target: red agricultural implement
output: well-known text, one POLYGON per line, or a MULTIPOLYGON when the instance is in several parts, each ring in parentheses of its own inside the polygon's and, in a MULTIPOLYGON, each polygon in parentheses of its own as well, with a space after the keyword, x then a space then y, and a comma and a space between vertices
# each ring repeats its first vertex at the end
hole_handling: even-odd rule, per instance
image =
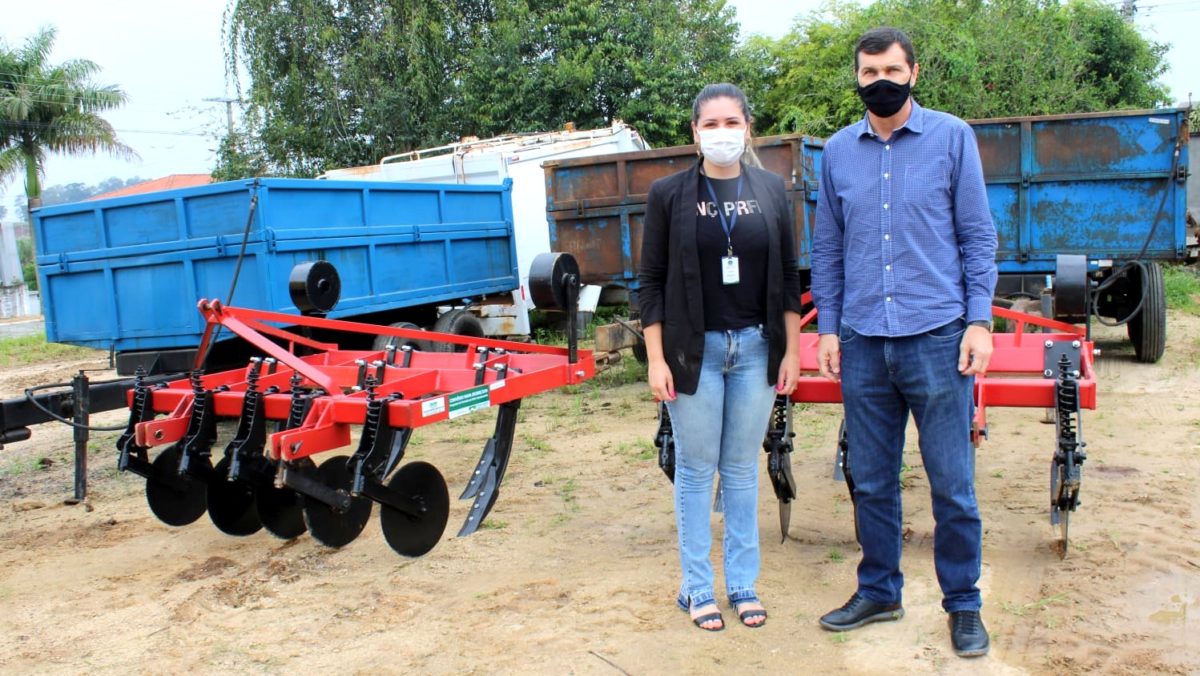
MULTIPOLYGON (((322 544, 337 548, 352 542, 364 529, 376 502, 380 505, 382 531, 389 546, 404 556, 420 556, 436 546, 450 516, 447 483, 435 466, 422 461, 400 464, 414 429, 494 406, 499 408, 495 430, 460 498, 474 500, 458 535, 465 536, 477 530, 494 505, 509 462, 519 406, 524 397, 586 380, 596 373, 592 352, 575 348, 573 325, 565 348, 437 333, 222 306, 217 300, 198 304, 207 326, 197 359, 202 361, 217 329, 232 332, 262 353, 241 369, 205 374, 198 364, 188 377, 159 384, 140 378, 129 394, 130 420, 118 443, 119 467, 145 477, 149 508, 164 523, 182 527, 208 513, 214 525, 226 534, 245 536, 264 528, 280 538, 294 538, 307 530, 322 544), (346 350, 310 336, 351 333, 391 336, 384 350, 346 350), (221 450, 217 446, 217 421, 236 418, 237 431, 221 450), (354 452, 314 462, 315 455, 349 446, 354 427, 362 429, 354 452), (419 351, 411 345, 441 343, 458 352, 419 351), (151 460, 151 450, 165 447, 151 460)), ((568 310, 569 323, 574 321, 579 272, 570 256, 545 254, 534 263, 530 287, 536 304, 568 310)), ((329 267, 301 270, 300 291, 336 297, 336 272, 329 267)))
MULTIPOLYGON (((1063 556, 1068 548, 1070 514, 1078 507, 1083 462, 1086 458, 1080 420, 1081 410, 1096 408, 1096 385, 1092 345, 1084 328, 995 306, 993 315, 1007 324, 1006 331, 993 333, 994 350, 986 375, 976 377, 971 438, 977 447, 988 436, 987 411, 989 407, 1023 407, 1053 410, 1056 423, 1055 445, 1050 468, 1050 522, 1059 528, 1063 556)), ((768 470, 780 507, 780 527, 786 539, 790 518, 790 502, 798 495, 791 469, 792 429, 792 403, 841 403, 840 384, 817 375, 817 333, 803 332, 800 337, 801 367, 803 374, 791 397, 778 397, 763 444, 768 460, 768 470)), ((660 406, 660 423, 655 442, 659 449, 659 464, 673 480, 674 450, 670 419, 665 406, 660 406)), ((839 432, 834 478, 846 482, 853 501, 854 481, 844 422, 839 432)), ((813 324, 817 313, 814 307, 802 319, 802 328, 813 324)), ((806 307, 812 302, 807 293, 804 299, 806 307)))

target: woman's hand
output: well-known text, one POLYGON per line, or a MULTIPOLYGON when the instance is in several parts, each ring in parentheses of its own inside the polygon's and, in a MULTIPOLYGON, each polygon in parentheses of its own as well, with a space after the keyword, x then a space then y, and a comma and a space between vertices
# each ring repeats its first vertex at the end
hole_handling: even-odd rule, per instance
POLYGON ((648 367, 648 381, 652 392, 658 401, 674 401, 676 397, 673 381, 673 377, 665 360, 659 359, 650 361, 648 367))
POLYGON ((784 395, 790 395, 794 390, 797 384, 800 373, 800 361, 798 355, 788 350, 783 357, 779 370, 776 387, 777 394, 784 395))

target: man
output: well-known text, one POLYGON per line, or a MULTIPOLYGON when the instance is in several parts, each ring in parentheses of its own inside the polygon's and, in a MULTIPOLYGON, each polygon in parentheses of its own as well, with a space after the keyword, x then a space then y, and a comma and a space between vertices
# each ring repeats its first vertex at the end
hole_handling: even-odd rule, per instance
POLYGON ((854 49, 858 92, 868 109, 864 119, 837 132, 825 145, 812 256, 813 296, 819 312, 818 359, 822 376, 841 382, 862 557, 857 572, 857 591, 845 605, 821 617, 820 625, 830 631, 848 631, 868 623, 902 618, 902 514, 899 476, 908 414, 915 416, 921 454, 933 497, 935 565, 956 654, 965 657, 986 655, 990 640, 980 617, 981 524, 974 489, 974 453, 970 438, 974 375, 985 373, 991 353, 991 302, 997 275, 995 264, 996 234, 989 212, 976 140, 970 127, 954 116, 920 107, 909 95, 920 73, 909 38, 898 29, 880 28, 863 34, 854 49))

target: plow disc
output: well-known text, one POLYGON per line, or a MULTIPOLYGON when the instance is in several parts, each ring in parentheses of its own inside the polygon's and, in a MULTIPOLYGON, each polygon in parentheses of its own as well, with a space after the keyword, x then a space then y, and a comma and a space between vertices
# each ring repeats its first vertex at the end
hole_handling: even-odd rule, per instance
MULTIPOLYGON (((303 514, 303 497, 291 488, 279 488, 273 484, 261 485, 254 491, 256 510, 265 530, 280 539, 289 539, 297 537, 305 533, 307 529, 303 514)), ((311 477, 315 474, 316 468, 313 462, 306 457, 292 463, 294 472, 311 477)))
POLYGON ((423 462, 414 462, 406 465, 396 472, 389 483, 388 489, 411 502, 409 508, 385 504, 381 505, 380 519, 384 537, 393 550, 405 556, 414 557, 423 555, 432 549, 440 541, 448 521, 450 500, 446 482, 440 473, 433 465, 423 462))
POLYGON ((305 524, 313 538, 329 547, 340 548, 354 541, 366 527, 372 511, 372 501, 365 497, 351 495, 353 475, 347 464, 349 457, 339 456, 326 461, 317 468, 315 480, 335 494, 330 503, 311 498, 305 500, 302 511, 305 524))
POLYGON ((263 528, 256 506, 255 491, 248 482, 229 478, 230 458, 226 457, 217 463, 214 469, 214 476, 207 484, 207 500, 209 516, 215 527, 227 534, 237 536, 249 536, 263 528))
MULTIPOLYGON (((161 521, 172 526, 184 526, 199 520, 207 511, 207 481, 179 473, 179 463, 181 454, 177 446, 172 445, 162 452, 153 461, 152 475, 147 477, 145 491, 148 505, 155 516, 161 521)), ((212 473, 207 457, 194 462, 191 471, 202 476, 212 473)))

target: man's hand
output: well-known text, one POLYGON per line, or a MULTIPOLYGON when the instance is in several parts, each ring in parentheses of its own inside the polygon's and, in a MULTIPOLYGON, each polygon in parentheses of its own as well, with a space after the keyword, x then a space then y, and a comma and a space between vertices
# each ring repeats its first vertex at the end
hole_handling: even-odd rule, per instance
POLYGON ((981 326, 968 326, 964 334, 960 347, 960 355, 957 369, 964 375, 985 375, 993 349, 992 335, 987 329, 981 326))
POLYGON ((819 338, 817 359, 820 373, 824 377, 835 382, 840 381, 840 344, 838 334, 822 334, 819 338))
POLYGON ((658 401, 674 401, 676 397, 673 382, 673 377, 665 360, 651 360, 648 366, 648 381, 653 394, 658 401))

